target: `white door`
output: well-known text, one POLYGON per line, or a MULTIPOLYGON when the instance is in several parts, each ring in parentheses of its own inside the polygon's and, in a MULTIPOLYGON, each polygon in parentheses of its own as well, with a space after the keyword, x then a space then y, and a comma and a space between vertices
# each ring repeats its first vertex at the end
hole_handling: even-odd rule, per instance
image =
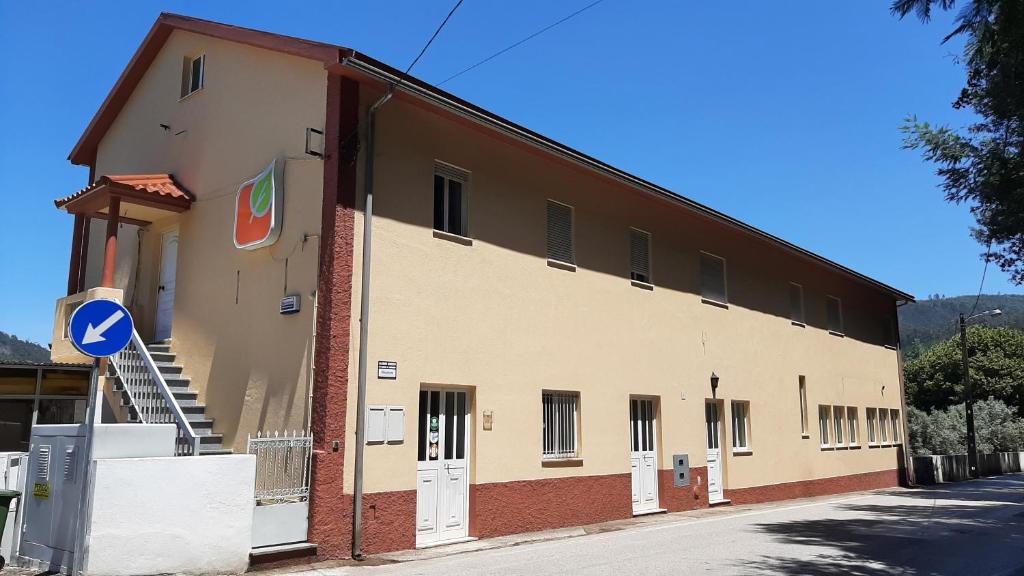
POLYGON ((176 266, 178 247, 178 231, 172 231, 164 234, 162 238, 161 260, 154 334, 154 340, 159 341, 169 339, 171 335, 171 330, 175 288, 176 266))
POLYGON ((631 448, 632 504, 634 514, 659 509, 657 463, 655 405, 652 399, 630 399, 631 448))
POLYGON ((462 539, 468 535, 468 489, 469 405, 467 392, 448 390, 420 390, 418 428, 417 500, 416 541, 417 546, 462 539))
POLYGON ((708 496, 710 502, 722 501, 724 497, 722 479, 721 456, 720 440, 721 436, 721 424, 720 415, 717 403, 709 400, 705 405, 705 409, 707 436, 707 454, 708 496))

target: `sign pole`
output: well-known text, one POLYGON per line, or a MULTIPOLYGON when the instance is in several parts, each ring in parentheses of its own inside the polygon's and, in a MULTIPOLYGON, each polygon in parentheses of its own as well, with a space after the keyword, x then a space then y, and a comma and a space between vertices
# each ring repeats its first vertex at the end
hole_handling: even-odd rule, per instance
POLYGON ((99 395, 98 388, 101 369, 105 369, 108 361, 104 358, 95 358, 93 364, 90 380, 86 419, 84 467, 82 481, 82 497, 76 521, 76 542, 73 560, 72 574, 79 576, 84 573, 85 561, 88 551, 88 543, 87 532, 91 513, 92 493, 90 484, 95 424, 102 415, 101 411, 97 409, 99 395))

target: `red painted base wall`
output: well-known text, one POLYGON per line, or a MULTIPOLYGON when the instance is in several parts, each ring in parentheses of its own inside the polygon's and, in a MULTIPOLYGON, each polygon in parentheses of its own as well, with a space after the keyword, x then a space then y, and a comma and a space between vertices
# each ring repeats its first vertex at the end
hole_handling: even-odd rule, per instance
POLYGON ((827 478, 736 489, 725 489, 724 496, 734 504, 746 504, 827 495, 897 486, 899 482, 898 469, 827 478))
MULTIPOLYGON (((519 533, 592 524, 632 517, 630 474, 608 475, 481 484, 470 485, 470 536, 487 538, 519 533)), ((366 555, 415 548, 416 492, 406 491, 367 494, 364 498, 363 550, 366 555)), ((747 488, 725 490, 725 497, 737 505, 898 486, 898 470, 884 471, 747 488)), ((671 512, 708 508, 706 467, 690 468, 690 486, 674 487, 672 470, 658 470, 660 506, 671 512)), ((346 496, 342 502, 348 513, 338 517, 337 529, 350 536, 352 496, 346 496)))

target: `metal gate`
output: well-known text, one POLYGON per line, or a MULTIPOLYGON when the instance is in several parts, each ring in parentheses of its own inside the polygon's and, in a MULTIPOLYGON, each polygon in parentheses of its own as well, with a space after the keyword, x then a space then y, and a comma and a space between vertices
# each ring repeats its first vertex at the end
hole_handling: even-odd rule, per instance
POLYGON ((256 456, 255 500, 256 504, 253 520, 253 548, 303 542, 307 540, 309 487, 313 437, 310 433, 293 431, 280 434, 258 433, 256 437, 249 436, 247 440, 247 453, 256 456))

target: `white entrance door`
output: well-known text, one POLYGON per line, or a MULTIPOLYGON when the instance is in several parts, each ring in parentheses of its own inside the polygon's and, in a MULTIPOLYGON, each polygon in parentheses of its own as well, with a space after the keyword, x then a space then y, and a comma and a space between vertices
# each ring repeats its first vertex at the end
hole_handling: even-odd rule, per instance
POLYGON ((158 289, 157 304, 154 334, 154 339, 158 341, 169 339, 171 335, 171 329, 175 289, 176 267, 179 235, 176 230, 163 234, 162 239, 160 274, 158 289))
POLYGON ((721 436, 721 422, 718 404, 714 401, 708 401, 705 405, 705 409, 707 436, 707 476, 709 501, 713 503, 724 500, 722 477, 720 440, 721 436))
POLYGON ((640 513, 659 509, 656 441, 655 436, 656 427, 654 401, 650 399, 635 399, 630 399, 631 451, 632 498, 633 513, 640 513))
POLYGON ((462 539, 468 536, 468 451, 469 442, 468 393, 464 391, 444 390, 421 390, 419 400, 418 433, 417 496, 416 545, 420 546, 462 539))

